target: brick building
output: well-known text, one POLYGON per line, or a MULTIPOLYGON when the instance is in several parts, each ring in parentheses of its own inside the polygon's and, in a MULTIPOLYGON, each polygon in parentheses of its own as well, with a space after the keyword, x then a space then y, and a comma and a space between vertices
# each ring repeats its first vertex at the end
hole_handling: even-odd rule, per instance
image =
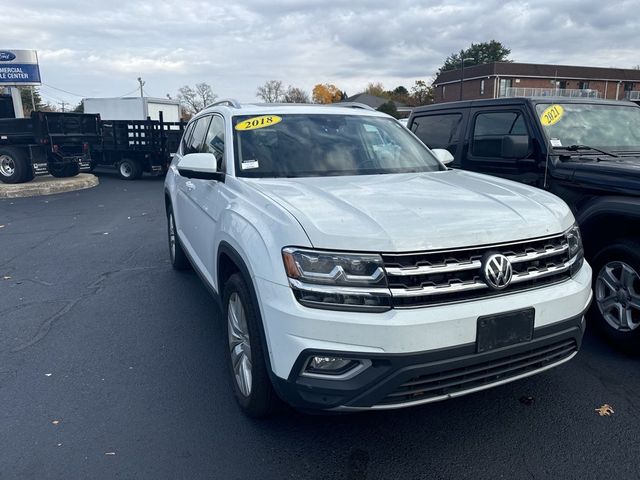
MULTIPOLYGON (((594 98, 621 100, 640 100, 640 70, 577 66, 534 64, 499 62, 464 67, 464 80, 462 84, 462 99, 466 100, 518 96, 560 96, 594 98)), ((443 72, 433 82, 435 103, 460 100, 462 69, 457 69, 443 72)))

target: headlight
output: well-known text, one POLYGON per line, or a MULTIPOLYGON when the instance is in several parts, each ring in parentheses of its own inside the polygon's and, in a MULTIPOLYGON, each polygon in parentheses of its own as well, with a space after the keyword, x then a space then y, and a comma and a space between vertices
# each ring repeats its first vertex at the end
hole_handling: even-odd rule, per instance
POLYGON ((356 254, 289 248, 285 248, 282 253, 285 269, 291 286, 299 302, 310 307, 346 310, 382 311, 390 309, 390 295, 380 255, 364 254, 356 254))
POLYGON ((584 254, 582 240, 579 228, 576 223, 575 225, 564 234, 569 248, 569 257, 570 261, 573 260, 571 267, 571 275, 573 275, 579 271, 583 264, 584 260, 584 254))

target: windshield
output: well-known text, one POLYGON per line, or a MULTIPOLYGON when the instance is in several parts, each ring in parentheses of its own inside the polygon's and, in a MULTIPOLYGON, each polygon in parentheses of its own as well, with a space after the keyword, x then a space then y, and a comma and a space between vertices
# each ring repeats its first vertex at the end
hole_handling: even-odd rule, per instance
POLYGON ((245 116, 235 117, 234 125, 236 176, 255 177, 298 177, 336 175, 364 175, 371 174, 438 171, 442 169, 441 165, 421 142, 414 137, 396 121, 390 118, 352 115, 320 114, 285 114, 281 115, 245 116))
POLYGON ((586 145, 607 150, 630 151, 640 151, 640 108, 633 106, 622 105, 562 103, 550 104, 536 104, 537 114, 552 147, 559 148, 574 145, 586 145))

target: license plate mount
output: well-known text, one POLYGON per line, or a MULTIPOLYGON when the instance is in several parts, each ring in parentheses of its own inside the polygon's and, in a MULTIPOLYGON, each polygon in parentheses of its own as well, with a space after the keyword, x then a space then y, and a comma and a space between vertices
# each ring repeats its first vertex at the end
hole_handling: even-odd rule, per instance
POLYGON ((512 345, 529 341, 532 339, 534 326, 535 314, 535 308, 525 309, 497 314, 478 317, 477 324, 477 337, 476 342, 477 352, 480 353, 512 345))

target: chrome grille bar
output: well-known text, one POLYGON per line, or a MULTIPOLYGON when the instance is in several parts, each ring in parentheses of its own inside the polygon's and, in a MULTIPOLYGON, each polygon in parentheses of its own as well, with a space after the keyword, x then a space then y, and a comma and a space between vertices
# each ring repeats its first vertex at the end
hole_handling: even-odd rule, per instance
POLYGON ((539 286, 550 282, 563 281, 570 277, 570 271, 578 257, 569 258, 569 246, 564 233, 555 236, 506 244, 455 250, 391 254, 382 254, 391 296, 397 300, 396 307, 403 307, 436 304, 443 302, 454 302, 477 297, 485 290, 490 290, 494 293, 507 293, 511 291, 519 291, 528 286, 539 286), (513 267, 512 287, 494 291, 485 282, 481 271, 483 266, 482 259, 486 254, 495 252, 505 255, 513 267))

